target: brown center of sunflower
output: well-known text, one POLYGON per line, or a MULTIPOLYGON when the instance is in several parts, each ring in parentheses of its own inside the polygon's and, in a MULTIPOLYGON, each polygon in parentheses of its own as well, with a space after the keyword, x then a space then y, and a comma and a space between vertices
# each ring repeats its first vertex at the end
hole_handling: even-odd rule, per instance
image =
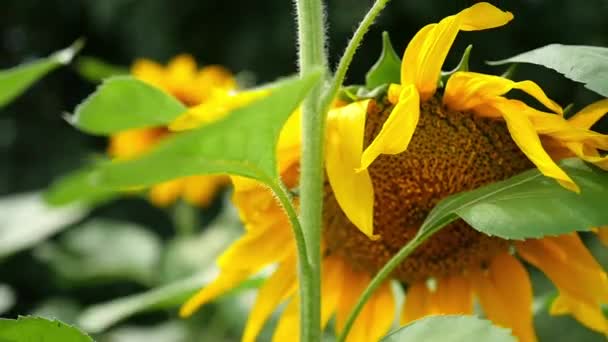
MULTIPOLYGON (((505 179, 533 166, 512 140, 503 121, 477 117, 472 114, 451 111, 442 106, 439 99, 435 98, 421 105, 420 121, 406 151, 396 155, 380 155, 369 168, 375 194, 374 215, 374 232, 382 237, 374 242, 360 232, 346 217, 337 203, 328 182, 326 186, 324 213, 324 239, 329 253, 343 256, 355 270, 375 273, 403 246, 413 237, 429 212, 441 199, 451 194, 474 189, 493 182, 505 179)), ((493 256, 508 249, 509 242, 482 234, 473 229, 462 220, 458 220, 431 237, 394 271, 394 276, 401 281, 408 282, 461 273, 467 268, 484 266, 493 256)), ((390 113, 392 106, 372 103, 369 108, 365 131, 366 147, 378 133, 390 113)))

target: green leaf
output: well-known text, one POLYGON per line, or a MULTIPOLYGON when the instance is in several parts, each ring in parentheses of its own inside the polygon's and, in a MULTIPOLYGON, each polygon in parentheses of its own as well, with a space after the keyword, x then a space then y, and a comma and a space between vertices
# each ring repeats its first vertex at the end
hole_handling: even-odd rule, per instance
POLYGON ((579 82, 584 83, 587 88, 604 96, 608 97, 608 48, 589 46, 552 44, 517 55, 513 57, 498 61, 486 62, 491 65, 500 65, 510 63, 529 63, 543 66, 554 70, 562 74, 569 79, 579 82))
POLYGON ((454 73, 462 71, 464 72, 469 71, 469 65, 470 53, 472 49, 472 45, 468 45, 463 54, 459 63, 457 67, 450 71, 445 72, 441 72, 440 86, 442 87, 446 84, 448 80, 454 73))
POLYGON ((608 173, 577 159, 568 159, 560 162, 561 167, 581 187, 581 193, 577 194, 562 187, 554 180, 544 176, 536 169, 530 170, 506 180, 488 185, 469 192, 464 192, 450 196, 441 201, 430 213, 420 229, 420 234, 427 234, 455 220, 460 217, 475 229, 486 234, 508 239, 539 238, 548 235, 555 235, 584 230, 608 224, 608 210, 606 210, 605 200, 608 195, 608 173))
POLYGON ((369 90, 385 84, 396 83, 400 83, 400 76, 401 60, 394 50, 392 46, 388 32, 384 31, 382 35, 383 41, 383 45, 381 54, 378 60, 366 74, 366 86, 369 90))
POLYGON ((71 285, 77 285, 113 281, 119 279, 127 279, 139 282, 143 284, 150 284, 156 277, 157 271, 156 267, 161 255, 161 241, 152 233, 136 224, 107 220, 94 220, 73 229, 65 234, 56 242, 49 242, 37 248, 35 255, 50 266, 59 277, 71 285))
POLYGON ((22 316, 16 320, 4 319, 0 319, 0 341, 5 342, 37 342, 41 341, 48 342, 91 342, 94 340, 76 328, 56 320, 48 320, 40 317, 22 316))
POLYGON ((125 75, 129 74, 129 70, 124 67, 110 64, 98 58, 87 56, 82 56, 76 60, 76 67, 80 75, 92 82, 99 82, 106 78, 125 75))
POLYGON ((47 203, 52 206, 61 206, 77 202, 84 205, 93 206, 102 202, 108 201, 121 194, 121 193, 115 190, 97 186, 94 178, 95 166, 88 166, 72 172, 64 176, 53 182, 44 194, 44 198, 47 203))
POLYGON ((511 334, 509 329, 502 328, 492 325, 490 321, 484 320, 471 316, 443 315, 445 316, 432 316, 417 320, 395 331, 384 337, 381 341, 386 342, 418 341, 423 342, 429 341, 454 342, 468 342, 472 341, 495 342, 513 342, 517 341, 511 334))
POLYGON ((24 193, 0 198, 0 249, 0 259, 24 249, 31 247, 44 240, 84 217, 87 213, 87 209, 77 206, 72 206, 61 208, 51 208, 44 201, 39 193, 24 193))
POLYGON ((314 72, 301 78, 290 78, 272 87, 270 95, 247 106, 234 110, 223 119, 193 130, 174 135, 164 140, 148 154, 135 159, 104 164, 94 176, 98 186, 121 188, 136 186, 145 186, 180 177, 199 174, 228 173, 256 179, 268 184, 275 182, 278 177, 277 172, 275 151, 279 134, 286 120, 299 105, 308 92, 320 79, 321 72, 314 72))
POLYGON ((174 97, 158 88, 130 76, 117 76, 105 80, 94 93, 77 106, 75 113, 69 120, 76 127, 90 134, 107 135, 126 130, 131 129, 166 125, 186 110, 185 106, 174 97))
POLYGON ((81 49, 84 44, 82 40, 78 40, 69 47, 56 52, 48 57, 24 64, 8 69, 0 71, 0 108, 7 104, 23 92, 33 83, 54 69, 62 65, 67 65, 72 59, 75 54, 81 49))

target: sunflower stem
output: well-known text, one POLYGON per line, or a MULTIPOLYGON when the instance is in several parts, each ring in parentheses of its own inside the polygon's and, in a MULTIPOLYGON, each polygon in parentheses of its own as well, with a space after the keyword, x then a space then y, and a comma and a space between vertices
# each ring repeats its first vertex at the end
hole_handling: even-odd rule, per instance
MULTIPOLYGON (((300 272, 299 276, 300 298, 300 342, 321 341, 320 304, 320 296, 321 282, 320 276, 321 266, 321 228, 323 177, 323 154, 325 127, 325 112, 320 104, 321 92, 323 84, 319 84, 311 90, 302 105, 302 151, 300 187, 301 191, 300 204, 300 221, 306 242, 307 259, 302 258, 304 254, 299 251, 299 262, 300 272)), ((299 47, 298 56, 301 76, 317 68, 327 69, 327 60, 325 52, 325 37, 324 16, 322 0, 295 0, 297 15, 299 47)))
POLYGON ((346 48, 344 53, 341 58, 333 78, 330 83, 322 98, 322 109, 326 111, 337 94, 344 81, 346 74, 355 54, 365 35, 377 17, 390 0, 376 0, 365 16, 354 33, 346 48))
POLYGON ((366 302, 370 299, 374 292, 386 279, 397 266, 431 236, 440 229, 428 230, 420 229, 419 233, 403 247, 380 269, 360 296, 356 304, 350 313, 346 321, 343 329, 340 333, 337 339, 338 342, 344 342, 358 315, 363 308, 366 302))

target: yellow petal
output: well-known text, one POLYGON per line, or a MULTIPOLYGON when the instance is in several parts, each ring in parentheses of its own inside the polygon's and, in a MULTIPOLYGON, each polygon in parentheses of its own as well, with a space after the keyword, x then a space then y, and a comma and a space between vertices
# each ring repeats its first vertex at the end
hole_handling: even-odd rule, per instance
POLYGON ((325 326, 336 310, 338 304, 342 293, 342 288, 347 285, 344 283, 345 273, 348 267, 340 257, 334 256, 329 256, 324 258, 322 266, 321 311, 321 322, 323 327, 325 326))
POLYGON ((480 270, 473 272, 474 287, 486 315, 495 323, 501 326, 512 329, 514 335, 524 342, 537 341, 532 322, 532 289, 529 277, 523 265, 511 255, 506 253, 495 257, 487 271, 480 270))
POLYGON ((365 120, 369 101, 354 102, 346 106, 331 110, 328 116, 328 125, 326 147, 326 170, 329 182, 335 195, 337 201, 349 220, 361 231, 369 237, 373 237, 373 207, 374 197, 371 179, 367 171, 355 172, 360 163, 363 145, 365 120))
POLYGON ((471 285, 469 280, 463 276, 456 275, 437 279, 437 287, 434 291, 429 288, 426 282, 420 281, 413 284, 407 289, 406 300, 401 319, 401 325, 405 324, 428 315, 441 314, 472 314, 473 310, 473 298, 471 285))
POLYGON ((594 124, 608 112, 608 99, 604 99, 596 102, 584 108, 569 119, 568 121, 573 125, 580 128, 590 129, 593 124, 594 124))
POLYGON ((431 24, 426 26, 416 34, 406 49, 403 59, 401 71, 402 78, 400 82, 404 85, 414 84, 420 93, 420 98, 424 101, 428 99, 435 93, 442 66, 459 30, 482 30, 501 26, 509 22, 513 17, 511 13, 502 11, 487 3, 478 3, 456 14, 445 18, 437 24, 431 24))
POLYGON ((534 239, 516 243, 518 252, 524 259, 543 271, 559 289, 561 299, 557 302, 552 310, 553 314, 571 314, 579 321, 592 329, 607 333, 608 321, 604 318, 602 324, 598 323, 597 311, 601 309, 601 304, 608 304, 608 277, 604 271, 584 245, 576 233, 553 237, 546 237, 542 239, 534 239))
POLYGON ((425 281, 419 281, 410 285, 407 290, 405 302, 401 316, 400 324, 404 325, 410 322, 428 315, 434 313, 432 307, 432 294, 425 281))
POLYGON ((188 110, 176 118, 169 126, 169 130, 174 131, 190 130, 223 118, 231 111, 246 105, 269 94, 269 90, 258 90, 246 91, 234 94, 228 93, 224 91, 218 90, 211 98, 197 106, 189 108, 188 110))
POLYGON ((516 82, 502 77, 471 72, 457 72, 449 78, 446 87, 443 102, 452 109, 460 111, 471 110, 486 103, 494 101, 498 97, 504 95, 513 89, 518 89, 528 93, 553 112, 561 115, 563 111, 559 105, 550 99, 538 85, 531 81, 526 81, 516 82))
POLYGON ((162 89, 168 91, 164 68, 159 64, 153 61, 145 59, 136 60, 131 68, 131 74, 138 79, 152 85, 162 89))
POLYGON ((300 300, 298 294, 291 299, 281 316, 274 332, 272 340, 274 342, 280 342, 291 341, 295 342, 299 341, 300 327, 299 304, 300 300))
MULTIPOLYGON (((351 342, 359 342, 376 341, 388 331, 392 324, 395 313, 395 303, 389 282, 387 282, 377 289, 365 305, 354 323, 347 337, 346 341, 351 342)), ((369 275, 365 273, 355 272, 347 268, 345 268, 342 292, 337 308, 336 325, 336 330, 341 331, 344 326, 345 320, 363 291, 369 283, 370 279, 369 275)))
POLYGON ((182 54, 175 57, 168 63, 167 67, 168 75, 170 82, 175 85, 182 85, 192 81, 195 76, 197 71, 197 67, 196 62, 192 56, 186 54, 182 54))
POLYGON ((114 158, 123 159, 121 160, 128 159, 138 156, 147 151, 154 146, 163 138, 167 136, 167 131, 161 127, 157 127, 155 128, 148 128, 127 130, 113 135, 110 138, 108 149, 108 153, 114 158))
POLYGON ((501 113, 507 124, 508 129, 514 141, 520 149, 537 167, 541 173, 548 177, 556 179, 561 185, 572 191, 579 192, 580 190, 574 182, 552 159, 544 149, 539 137, 536 132, 533 125, 525 114, 527 107, 524 103, 519 101, 502 99, 495 102, 494 105, 497 111, 501 113))
POLYGON ((193 176, 185 178, 185 183, 183 193, 183 197, 185 201, 193 205, 198 206, 205 207, 209 206, 220 188, 224 186, 227 182, 227 176, 217 175, 204 175, 200 176, 193 176))
POLYGON ((364 170, 381 154, 397 154, 406 150, 417 126, 420 115, 420 101, 418 93, 412 85, 402 87, 398 103, 394 107, 378 134, 371 143, 365 150, 361 158, 359 169, 364 170))
POLYGON ((266 280, 264 284, 260 289, 257 295, 256 301, 250 313, 245 329, 242 340, 244 342, 249 341, 254 342, 267 319, 278 306, 282 302, 295 293, 297 287, 296 264, 296 258, 294 253, 283 261, 273 275, 266 280))
POLYGON ((149 194, 150 199, 153 204, 160 207, 165 207, 175 202, 180 196, 184 188, 184 179, 177 179, 155 185, 150 189, 149 194))
POLYGON ((603 244, 606 246, 608 246, 608 226, 598 227, 598 233, 597 231, 598 236, 603 244))
POLYGON ((248 270, 238 270, 234 271, 223 272, 212 282, 204 287, 185 302, 180 309, 179 314, 182 317, 189 317, 203 305, 217 297, 236 287, 243 281, 251 276, 253 274, 248 270))

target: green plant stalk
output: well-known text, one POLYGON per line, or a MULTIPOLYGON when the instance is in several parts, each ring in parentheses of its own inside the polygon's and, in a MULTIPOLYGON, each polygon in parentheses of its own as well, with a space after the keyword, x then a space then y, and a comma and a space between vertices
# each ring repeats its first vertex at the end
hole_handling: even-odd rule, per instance
POLYGON ((198 214, 198 209, 189 204, 181 200, 176 202, 173 208, 172 216, 175 229, 178 234, 184 236, 189 236, 195 233, 200 224, 198 214))
POLYGON ((376 0, 359 25, 348 44, 340 60, 333 78, 331 81, 329 86, 324 93, 322 99, 322 110, 327 111, 338 92, 344 81, 346 74, 355 54, 365 35, 379 14, 383 10, 390 0, 376 0))
POLYGON ((346 321, 343 329, 340 333, 337 339, 338 342, 344 342, 358 315, 363 308, 365 304, 370 298, 374 292, 385 280, 397 266, 431 236, 440 229, 424 230, 421 227, 418 234, 403 247, 390 259, 374 277, 359 298, 356 304, 350 313, 346 321))
MULTIPOLYGON (((300 298, 300 342, 315 342, 321 340, 321 324, 320 320, 321 310, 321 281, 320 277, 321 267, 321 228, 323 177, 323 154, 325 127, 325 111, 322 111, 319 101, 323 84, 319 84, 311 90, 302 105, 302 149, 300 187, 301 191, 300 204, 300 220, 306 242, 308 260, 299 258, 300 270, 299 278, 300 298)), ((303 75, 312 70, 320 68, 327 69, 327 59, 325 53, 325 37, 324 16, 322 0, 296 0, 299 48, 298 53, 300 72, 303 75)))

